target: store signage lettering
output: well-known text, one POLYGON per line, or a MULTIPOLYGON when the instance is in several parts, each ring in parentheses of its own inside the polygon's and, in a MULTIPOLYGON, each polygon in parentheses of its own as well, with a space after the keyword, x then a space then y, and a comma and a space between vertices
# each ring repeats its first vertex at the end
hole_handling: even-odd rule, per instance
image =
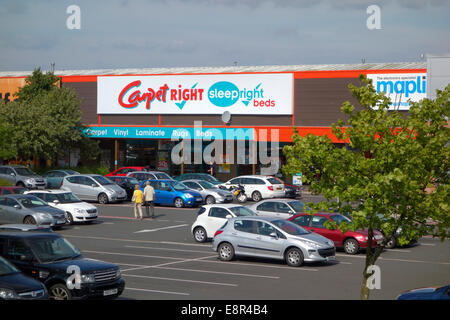
POLYGON ((98 77, 98 114, 222 114, 226 109, 233 114, 283 114, 288 115, 292 114, 293 98, 293 74, 253 74, 251 75, 200 75, 146 76, 98 77))

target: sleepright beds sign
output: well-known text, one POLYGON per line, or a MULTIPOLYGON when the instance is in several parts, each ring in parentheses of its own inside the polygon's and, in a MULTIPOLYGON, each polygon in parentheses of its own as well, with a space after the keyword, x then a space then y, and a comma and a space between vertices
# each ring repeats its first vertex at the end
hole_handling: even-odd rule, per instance
POLYGON ((269 115, 292 115, 293 103, 293 76, 290 72, 281 74, 244 74, 222 75, 175 75, 153 76, 110 76, 98 77, 97 114, 221 114, 227 110, 232 114, 269 115))
POLYGON ((409 100, 413 102, 418 102, 424 98, 426 98, 426 73, 401 73, 397 74, 368 74, 366 78, 372 79, 374 87, 376 88, 377 92, 385 92, 386 96, 391 99, 391 104, 389 110, 409 110, 410 106, 409 100))

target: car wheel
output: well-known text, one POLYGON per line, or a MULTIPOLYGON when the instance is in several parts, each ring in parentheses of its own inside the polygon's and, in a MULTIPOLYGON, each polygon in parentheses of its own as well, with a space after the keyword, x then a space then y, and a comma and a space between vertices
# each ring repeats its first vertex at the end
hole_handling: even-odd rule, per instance
POLYGON ((16 185, 16 186, 24 188, 25 186, 23 182, 18 182, 16 185))
POLYGON ((205 200, 206 204, 214 204, 216 201, 214 197, 212 196, 207 196, 205 200))
POLYGON ((179 198, 176 198, 174 201, 174 206, 177 208, 182 208, 184 207, 184 203, 183 199, 179 198))
POLYGON ((261 193, 257 191, 256 191, 254 192, 253 192, 252 196, 252 200, 255 202, 259 202, 262 198, 261 193))
POLYGON ((392 249, 396 247, 397 245, 397 241, 395 237, 393 237, 386 243, 385 248, 388 249, 392 249))
POLYGON ((74 221, 73 217, 71 213, 67 212, 67 222, 70 226, 71 225, 75 222, 74 221))
POLYGON ((298 267, 302 265, 304 260, 304 258, 303 254, 301 250, 297 248, 290 248, 286 253, 285 257, 286 263, 290 266, 294 267, 298 267))
POLYGON ((35 219, 31 216, 26 216, 23 221, 24 224, 33 224, 33 225, 37 224, 35 219))
POLYGON ((98 202, 101 204, 107 204, 108 202, 108 196, 104 193, 102 193, 98 195, 98 202))
POLYGON ((247 198, 247 196, 243 193, 241 193, 237 198, 238 202, 242 203, 246 202, 247 198))
POLYGON ((220 244, 218 248, 219 259, 223 261, 231 261, 234 257, 234 250, 233 246, 229 243, 225 242, 225 243, 220 244))
POLYGON ((194 230, 194 239, 198 242, 205 242, 207 240, 207 236, 206 231, 203 227, 196 227, 194 230))
POLYGON ((54 300, 71 300, 72 297, 70 291, 65 285, 61 284, 57 284, 55 285, 54 285, 50 288, 49 293, 50 298, 54 300))
POLYGON ((344 243, 344 249, 345 253, 353 255, 357 253, 358 253, 360 247, 358 242, 354 239, 347 239, 344 243))

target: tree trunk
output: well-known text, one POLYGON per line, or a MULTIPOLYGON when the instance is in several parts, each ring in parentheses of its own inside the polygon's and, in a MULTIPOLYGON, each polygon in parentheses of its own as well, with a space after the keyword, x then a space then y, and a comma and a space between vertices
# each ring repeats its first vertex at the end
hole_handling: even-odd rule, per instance
POLYGON ((366 262, 366 265, 363 272, 362 285, 361 283, 360 299, 363 300, 369 300, 370 289, 369 289, 367 285, 367 281, 370 275, 368 274, 367 273, 368 264, 366 262))

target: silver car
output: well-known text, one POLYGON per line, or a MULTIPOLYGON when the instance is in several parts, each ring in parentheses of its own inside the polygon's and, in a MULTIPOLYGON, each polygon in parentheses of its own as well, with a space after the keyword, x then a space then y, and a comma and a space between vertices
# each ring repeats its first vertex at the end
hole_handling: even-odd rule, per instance
POLYGON ((47 184, 46 180, 42 177, 37 174, 27 167, 23 166, 9 165, 0 166, 0 178, 10 181, 13 185, 18 186, 26 187, 32 189, 42 189, 46 188, 47 184))
POLYGON ((174 179, 167 174, 163 172, 155 171, 145 171, 147 172, 141 171, 134 171, 126 174, 126 176, 128 176, 137 179, 138 181, 151 180, 156 180, 160 179, 167 180, 172 180, 174 179))
POLYGON ((64 211, 50 206, 45 202, 35 196, 29 195, 16 194, 10 195, 0 196, 0 223, 3 224, 15 224, 32 224, 54 226, 61 226, 66 224, 67 217, 64 211))
POLYGON ((203 200, 206 204, 223 203, 228 203, 233 201, 233 194, 229 191, 220 189, 216 186, 211 183, 204 180, 196 180, 183 180, 182 182, 189 188, 199 192, 202 196, 203 200))
POLYGON ((291 199, 268 199, 260 202, 249 205, 248 208, 255 212, 257 216, 279 217, 277 218, 287 219, 291 217, 296 214, 304 212, 306 208, 303 202, 297 200, 291 199))
POLYGON ((64 176, 61 189, 70 191, 82 200, 90 200, 97 201, 102 204, 113 202, 125 201, 127 198, 127 194, 125 190, 115 183, 108 179, 100 175, 92 174, 83 174, 79 175, 64 176))
POLYGON ((305 262, 322 262, 335 260, 335 247, 333 242, 322 236, 302 228, 289 221, 283 219, 266 217, 238 217, 229 219, 215 234, 213 241, 213 250, 217 252, 220 259, 224 261, 230 261, 236 256, 246 256, 284 260, 290 266, 299 267, 305 262))

